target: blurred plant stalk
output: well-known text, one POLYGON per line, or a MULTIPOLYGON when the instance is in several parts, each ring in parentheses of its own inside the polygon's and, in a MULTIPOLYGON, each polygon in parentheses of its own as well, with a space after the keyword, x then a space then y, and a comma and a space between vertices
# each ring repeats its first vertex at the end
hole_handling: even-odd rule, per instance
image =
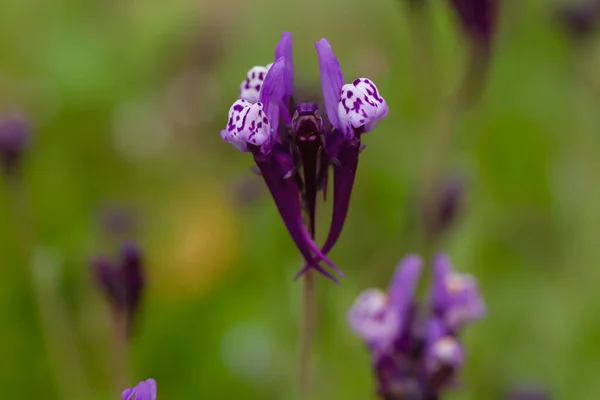
POLYGON ((310 362, 312 346, 315 315, 315 300, 314 275, 312 270, 308 270, 303 277, 302 302, 302 316, 300 342, 300 400, 308 400, 310 397, 310 362))
POLYGON ((32 209, 19 168, 13 168, 9 173, 5 174, 10 200, 13 230, 16 234, 21 265, 26 275, 25 279, 36 308, 36 316, 38 320, 41 333, 57 386, 59 397, 63 399, 72 398, 91 398, 90 389, 73 333, 73 327, 58 289, 55 274, 62 267, 41 250, 36 250, 35 232, 32 209))
POLYGON ((449 156, 452 152, 452 144, 458 130, 458 124, 467 111, 471 109, 481 97, 484 88, 491 59, 491 52, 493 28, 496 10, 495 1, 487 0, 480 2, 465 0, 463 1, 452 1, 460 18, 467 48, 467 57, 462 78, 455 93, 442 105, 438 113, 425 160, 421 182, 421 189, 419 198, 422 209, 423 243, 423 254, 428 261, 436 249, 440 232, 428 229, 437 222, 429 220, 439 215, 438 209, 440 205, 439 195, 440 191, 438 187, 444 180, 446 164, 449 156))

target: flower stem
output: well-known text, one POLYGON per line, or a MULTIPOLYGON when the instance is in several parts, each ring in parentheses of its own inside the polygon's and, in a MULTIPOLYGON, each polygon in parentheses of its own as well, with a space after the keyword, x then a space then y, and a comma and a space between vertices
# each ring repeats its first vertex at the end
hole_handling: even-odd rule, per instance
POLYGON ((28 291, 32 298, 45 350, 50 360, 50 364, 57 386, 58 393, 60 398, 89 398, 89 388, 72 332, 71 321, 56 287, 56 282, 52 274, 61 268, 48 255, 41 251, 35 251, 35 231, 30 202, 18 171, 14 171, 6 176, 10 198, 13 230, 16 234, 19 255, 28 291))
POLYGON ((312 344, 313 329, 315 313, 314 302, 314 275, 313 271, 309 269, 303 276, 302 311, 302 328, 300 342, 300 400, 308 400, 310 391, 310 359, 312 344))
POLYGON ((128 335, 127 314, 118 310, 112 309, 113 326, 112 349, 112 378, 113 390, 118 398, 120 395, 122 390, 126 387, 129 380, 129 356, 128 335))

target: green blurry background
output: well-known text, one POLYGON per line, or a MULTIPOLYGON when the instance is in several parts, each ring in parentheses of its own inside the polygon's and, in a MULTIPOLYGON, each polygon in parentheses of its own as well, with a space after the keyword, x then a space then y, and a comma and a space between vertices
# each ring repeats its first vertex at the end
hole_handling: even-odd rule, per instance
MULTIPOLYGON (((348 79, 371 76, 390 105, 389 117, 366 137, 348 222, 331 258, 348 274, 340 286, 318 279, 318 321, 312 362, 314 399, 368 399, 374 397, 368 353, 346 324, 346 312, 361 289, 386 286, 398 260, 406 253, 419 250, 418 207, 416 200, 426 158, 440 124, 437 119, 460 80, 466 49, 454 16, 444 1, 432 1, 425 37, 413 33, 417 23, 402 2, 390 0, 221 1, 5 1, 0 5, 0 111, 18 108, 30 116, 36 137, 24 163, 25 200, 12 198, 6 178, 0 184, 0 397, 8 399, 117 399, 111 386, 111 326, 107 305, 90 280, 88 261, 95 254, 114 254, 124 237, 137 239, 147 260, 148 288, 132 342, 130 385, 148 377, 157 379, 160 399, 296 399, 300 283, 291 279, 302 263, 259 177, 249 171, 253 160, 220 140, 219 133, 248 68, 272 61, 274 46, 285 29, 294 35, 297 90, 309 98, 320 95, 315 40, 329 38, 348 79), (133 214, 134 226, 121 237, 106 231, 106 214, 122 209, 133 214), (34 239, 24 254, 19 232, 28 230, 34 239)), ((559 399, 600 399, 600 295, 599 248, 600 186, 598 182, 600 135, 598 41, 574 44, 555 23, 554 3, 543 0, 506 0, 503 5, 488 84, 481 100, 460 120, 452 152, 446 156, 446 174, 463 176, 468 184, 462 215, 441 243, 459 270, 477 275, 490 312, 486 319, 465 331, 468 358, 460 390, 448 397, 454 399, 496 399, 516 384, 536 384, 547 388, 559 399)), ((319 228, 326 230, 330 210, 325 204, 319 228)))

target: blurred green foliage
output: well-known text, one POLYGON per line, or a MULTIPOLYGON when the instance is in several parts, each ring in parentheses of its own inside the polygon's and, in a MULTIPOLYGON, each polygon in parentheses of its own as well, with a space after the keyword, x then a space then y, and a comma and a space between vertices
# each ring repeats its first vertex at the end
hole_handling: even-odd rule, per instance
MULTIPOLYGON (((151 376, 158 381, 159 399, 285 399, 296 398, 300 283, 292 281, 301 261, 259 179, 248 171, 253 161, 221 141, 218 135, 247 68, 269 62, 282 30, 294 34, 297 91, 317 97, 320 89, 314 41, 328 37, 347 77, 372 76, 390 106, 390 115, 366 138, 348 222, 331 258, 348 274, 339 287, 321 278, 318 282, 318 317, 313 362, 313 399, 365 399, 374 397, 368 353, 346 325, 346 312, 360 291, 371 286, 385 287, 400 257, 419 248, 417 193, 426 157, 436 133, 436 119, 459 80, 465 56, 464 41, 445 2, 434 2, 422 26, 400 1, 266 1, 172 2, 56 0, 45 2, 9 1, 0 4, 0 110, 16 107, 31 116, 36 138, 24 162, 23 190, 30 203, 14 198, 5 179, 0 186, 0 386, 5 399, 117 399, 111 384, 110 319, 107 307, 90 280, 88 262, 93 254, 114 252, 121 239, 103 230, 99 220, 108 207, 123 205, 135 210, 137 226, 125 236, 137 239, 145 249, 149 285, 132 344, 130 385, 151 376), (39 308, 45 316, 45 331, 40 327, 39 308), (415 35, 415 26, 431 35, 415 35), (23 249, 23 232, 31 239, 23 249)), ((513 385, 533 382, 548 388, 558 399, 600 399, 600 308, 599 283, 600 187, 597 183, 600 145, 599 49, 597 40, 582 46, 567 39, 554 20, 550 1, 504 1, 487 88, 480 102, 461 119, 445 172, 467 176, 467 196, 463 215, 442 242, 458 269, 477 275, 489 308, 488 317, 465 332, 468 359, 460 388, 449 399, 499 399, 513 385)), ((327 228, 329 205, 322 206, 320 232, 327 228)))

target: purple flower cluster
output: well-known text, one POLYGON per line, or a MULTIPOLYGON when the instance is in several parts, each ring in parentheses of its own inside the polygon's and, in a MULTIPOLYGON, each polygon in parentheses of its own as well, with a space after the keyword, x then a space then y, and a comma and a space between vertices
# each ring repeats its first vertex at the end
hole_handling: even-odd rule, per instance
POLYGON ((125 389, 122 393, 122 400, 156 400, 157 396, 157 388, 156 381, 151 378, 144 381, 138 383, 138 385, 132 388, 125 389))
POLYGON ((387 293, 377 289, 368 289, 360 295, 349 313, 349 325, 366 343, 370 351, 378 382, 378 393, 387 400, 437 398, 441 390, 453 384, 457 374, 464 361, 464 352, 459 337, 462 328, 485 315, 485 306, 473 277, 454 270, 447 255, 439 254, 433 262, 433 280, 426 307, 420 307, 415 298, 415 291, 422 272, 422 259, 416 255, 408 255, 400 263, 387 293))
POLYGON ((305 267, 300 271, 299 275, 312 267, 336 282, 335 277, 319 264, 323 262, 342 277, 341 271, 327 258, 327 254, 335 244, 342 230, 347 214, 358 162, 358 155, 362 148, 361 135, 374 129, 378 122, 388 114, 388 106, 373 82, 365 78, 358 78, 346 84, 338 61, 328 41, 323 38, 315 44, 319 61, 325 116, 317 104, 298 102, 294 95, 294 76, 292 38, 290 33, 284 32, 275 50, 275 60, 271 64, 251 68, 241 84, 239 97, 230 108, 226 128, 221 131, 221 138, 240 151, 252 153, 257 166, 273 198, 287 230, 306 261, 305 267), (333 214, 329 232, 322 249, 313 242, 317 194, 320 190, 325 197, 330 166, 333 171, 333 214), (309 220, 306 226, 303 220, 303 211, 309 220))
POLYGON ((131 324, 140 302, 144 285, 143 269, 141 253, 137 245, 133 244, 125 244, 121 250, 120 259, 115 262, 105 257, 98 257, 93 260, 91 264, 93 278, 96 284, 106 296, 113 311, 119 315, 123 315, 126 319, 128 333, 131 328, 131 324))

